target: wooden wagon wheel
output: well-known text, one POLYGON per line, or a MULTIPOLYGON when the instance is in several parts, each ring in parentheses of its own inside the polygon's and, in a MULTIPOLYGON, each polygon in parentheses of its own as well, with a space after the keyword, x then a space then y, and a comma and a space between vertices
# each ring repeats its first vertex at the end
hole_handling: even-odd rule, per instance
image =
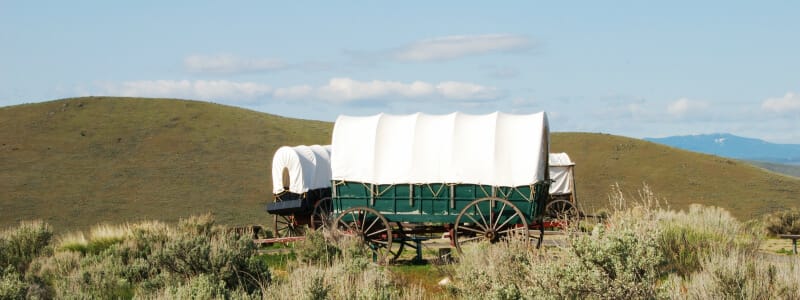
POLYGON ((293 215, 275 215, 274 217, 275 233, 276 237, 290 237, 301 236, 304 234, 304 230, 301 225, 300 226, 293 215))
POLYGON ((398 256, 399 245, 393 244, 392 235, 393 232, 389 222, 384 216, 374 209, 365 207, 352 207, 340 213, 333 223, 332 229, 336 232, 343 235, 357 238, 375 254, 378 262, 384 263, 398 256))
POLYGON ((458 253, 462 252, 461 246, 467 244, 484 241, 494 243, 506 238, 513 237, 522 237, 529 239, 529 232, 528 223, 525 216, 514 204, 507 200, 494 197, 488 197, 479 199, 473 201, 463 208, 456 219, 452 238, 458 253))
POLYGON ((546 215, 552 218, 559 219, 572 219, 581 215, 576 206, 570 201, 562 199, 558 200, 552 201, 545 206, 546 215))
MULTIPOLYGON (((416 246, 409 243, 409 242, 401 224, 398 222, 396 222, 396 229, 393 231, 395 232, 392 240, 394 244, 398 245, 391 259, 391 261, 396 261, 400 256, 404 250, 407 243, 410 247, 415 248, 416 246)), ((395 249, 393 246, 392 249, 395 249)))
POLYGON ((315 202, 314 207, 312 213, 310 217, 309 227, 315 230, 323 229, 329 226, 331 211, 332 213, 332 202, 330 197, 325 197, 315 202))

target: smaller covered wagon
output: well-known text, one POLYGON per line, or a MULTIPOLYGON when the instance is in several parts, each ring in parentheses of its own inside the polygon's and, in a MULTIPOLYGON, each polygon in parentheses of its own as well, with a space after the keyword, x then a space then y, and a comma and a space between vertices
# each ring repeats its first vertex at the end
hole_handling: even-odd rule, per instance
POLYGON ((326 222, 326 218, 331 209, 330 195, 331 191, 331 169, 330 165, 331 147, 327 146, 314 145, 308 146, 303 145, 292 147, 285 146, 278 149, 273 157, 272 168, 273 192, 274 202, 267 205, 267 211, 274 215, 276 236, 281 237, 291 237, 303 235, 305 226, 315 229, 322 227, 326 222))
POLYGON ((549 153, 549 172, 551 183, 549 190, 550 200, 545 209, 547 216, 558 219, 577 217, 581 215, 578 209, 575 187, 574 169, 575 164, 570 158, 567 153, 549 153))

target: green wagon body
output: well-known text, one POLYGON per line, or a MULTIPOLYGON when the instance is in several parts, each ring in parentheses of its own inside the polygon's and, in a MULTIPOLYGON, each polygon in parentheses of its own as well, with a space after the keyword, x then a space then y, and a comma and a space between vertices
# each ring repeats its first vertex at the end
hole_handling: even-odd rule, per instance
MULTIPOLYGON (((358 207, 368 207, 376 210, 386 217, 389 222, 428 223, 454 223, 457 216, 468 204, 477 199, 492 197, 509 200, 513 204, 526 216, 528 224, 535 223, 542 214, 546 199, 549 185, 546 180, 530 186, 506 187, 494 187, 486 185, 462 184, 411 184, 389 185, 374 185, 356 182, 333 182, 333 214, 337 215, 349 208, 358 207)), ((484 212, 489 211, 489 202, 481 204, 471 212, 466 212, 477 216, 477 209, 484 212)), ((500 222, 504 222, 505 212, 500 216, 500 222)))

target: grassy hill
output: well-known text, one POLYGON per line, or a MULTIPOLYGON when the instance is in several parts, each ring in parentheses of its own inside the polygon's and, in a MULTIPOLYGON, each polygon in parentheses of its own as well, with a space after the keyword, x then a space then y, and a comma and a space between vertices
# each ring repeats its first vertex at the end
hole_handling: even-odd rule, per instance
POLYGON ((207 212, 213 212, 219 222, 234 224, 268 223, 264 205, 271 195, 270 168, 272 154, 282 145, 329 143, 332 123, 292 119, 203 102, 177 100, 91 97, 70 99, 0 108, 0 226, 7 226, 23 219, 40 218, 54 225, 58 230, 87 227, 102 222, 120 223, 124 221, 145 219, 176 220, 180 217, 207 212))
MULTIPOLYGON (((68 99, 0 108, 0 226, 8 226, 22 220, 40 218, 52 224, 60 231, 87 227, 102 222, 117 223, 147 219, 172 220, 199 213, 212 212, 219 222, 230 224, 270 224, 263 206, 271 199, 270 168, 272 154, 281 145, 325 144, 330 142, 332 123, 293 119, 203 102, 161 99, 90 97, 68 99)), ((553 133, 552 151, 567 151, 577 163, 578 194, 582 202, 591 208, 605 206, 611 185, 617 182, 628 192, 635 192, 645 182, 675 208, 698 202, 729 208, 736 216, 743 217, 800 204, 800 179, 778 175, 737 161, 679 150, 639 140, 609 135, 581 133, 553 133)))
POLYGON ((657 196, 665 201, 673 208, 683 208, 692 203, 700 203, 728 208, 735 216, 744 219, 783 208, 800 206, 800 179, 767 171, 744 162, 715 156, 691 152, 636 139, 603 134, 579 133, 557 133, 552 135, 551 152, 568 152, 577 165, 576 172, 578 196, 589 209, 606 205, 607 194, 612 184, 619 183, 624 192, 635 194, 645 182, 657 196))

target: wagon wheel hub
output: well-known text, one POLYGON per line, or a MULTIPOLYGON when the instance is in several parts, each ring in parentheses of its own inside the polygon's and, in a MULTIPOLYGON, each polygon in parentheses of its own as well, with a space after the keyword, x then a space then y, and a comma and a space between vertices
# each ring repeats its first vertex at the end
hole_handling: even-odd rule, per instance
POLYGON ((494 229, 490 229, 484 233, 484 237, 490 242, 493 243, 497 241, 499 237, 499 236, 495 230, 494 229))

